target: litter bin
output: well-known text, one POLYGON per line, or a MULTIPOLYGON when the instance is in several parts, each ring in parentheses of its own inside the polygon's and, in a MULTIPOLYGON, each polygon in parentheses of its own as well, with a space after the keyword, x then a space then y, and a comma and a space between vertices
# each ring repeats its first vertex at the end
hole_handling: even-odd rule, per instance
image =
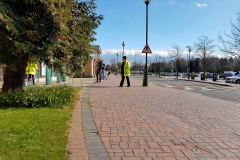
POLYGON ((201 74, 201 80, 205 80, 205 75, 203 74, 201 74))
POLYGON ((194 80, 194 75, 193 76, 192 74, 191 79, 194 80))
POLYGON ((217 74, 213 74, 213 81, 217 81, 217 74))
POLYGON ((62 81, 61 76, 58 72, 57 74, 57 83, 61 83, 62 81))
POLYGON ((62 81, 65 82, 66 82, 66 75, 62 75, 62 81))

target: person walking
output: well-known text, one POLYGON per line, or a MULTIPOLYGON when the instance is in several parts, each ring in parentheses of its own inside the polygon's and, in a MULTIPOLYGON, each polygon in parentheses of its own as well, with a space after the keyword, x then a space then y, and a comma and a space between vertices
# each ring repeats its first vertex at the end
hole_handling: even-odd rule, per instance
POLYGON ((107 65, 105 69, 105 73, 106 79, 107 81, 109 69, 109 65, 107 65))
POLYGON ((101 81, 101 75, 102 71, 101 73, 102 66, 102 62, 99 58, 96 64, 96 69, 97 67, 96 72, 96 77, 97 79, 95 83, 100 83, 101 81))
POLYGON ((105 64, 106 63, 102 62, 102 81, 105 81, 105 64))
POLYGON ((126 76, 127 81, 127 85, 128 83, 127 87, 130 87, 130 82, 129 78, 130 74, 130 63, 125 59, 127 59, 126 56, 123 56, 123 59, 121 68, 120 73, 122 77, 122 79, 120 83, 120 86, 118 87, 123 87, 124 81, 126 76))
POLYGON ((34 84, 35 86, 35 76, 36 72, 38 69, 37 64, 34 62, 31 61, 27 63, 26 72, 26 73, 28 76, 28 81, 29 83, 32 77, 33 86, 34 84))

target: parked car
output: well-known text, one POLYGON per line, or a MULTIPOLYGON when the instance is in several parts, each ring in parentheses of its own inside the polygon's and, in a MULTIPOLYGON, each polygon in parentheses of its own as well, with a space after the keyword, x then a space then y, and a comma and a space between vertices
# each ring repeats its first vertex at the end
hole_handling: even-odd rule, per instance
MULTIPOLYGON (((188 77, 188 73, 186 73, 185 72, 184 77, 188 77)), ((189 73, 190 76, 193 74, 189 73)))
POLYGON ((148 72, 148 75, 152 75, 152 72, 148 72))
MULTIPOLYGON (((177 73, 174 73, 173 76, 177 76, 177 73)), ((178 76, 181 76, 180 72, 179 74, 178 72, 178 76)))
POLYGON ((172 72, 171 71, 170 76, 174 76, 175 73, 176 75, 176 72, 172 72))
POLYGON ((213 78, 213 73, 207 73, 207 78, 213 78))
POLYGON ((199 77, 199 76, 196 72, 194 76, 195 77, 199 77))
POLYGON ((163 72, 159 74, 162 76, 167 75, 163 72))
POLYGON ((227 79, 225 78, 230 77, 235 76, 233 74, 229 73, 225 74, 223 74, 218 77, 220 78, 227 79))
POLYGON ((225 82, 228 83, 235 83, 240 84, 240 74, 238 74, 238 75, 230 77, 226 77, 226 78, 225 82))

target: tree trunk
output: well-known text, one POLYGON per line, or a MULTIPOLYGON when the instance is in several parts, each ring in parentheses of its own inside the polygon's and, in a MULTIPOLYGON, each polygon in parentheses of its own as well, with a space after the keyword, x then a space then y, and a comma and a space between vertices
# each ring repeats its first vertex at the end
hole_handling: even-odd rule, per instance
POLYGON ((14 91, 19 90, 23 91, 24 82, 25 78, 26 69, 27 65, 28 57, 23 57, 25 58, 18 61, 20 62, 16 63, 16 65, 17 71, 13 71, 7 64, 6 69, 6 71, 4 75, 4 82, 2 88, 2 92, 14 91))

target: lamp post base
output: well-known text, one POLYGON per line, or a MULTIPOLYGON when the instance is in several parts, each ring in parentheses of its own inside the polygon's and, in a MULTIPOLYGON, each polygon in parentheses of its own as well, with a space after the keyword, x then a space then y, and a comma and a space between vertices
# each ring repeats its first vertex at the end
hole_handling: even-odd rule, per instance
POLYGON ((144 73, 143 86, 148 86, 148 69, 145 69, 144 73))

